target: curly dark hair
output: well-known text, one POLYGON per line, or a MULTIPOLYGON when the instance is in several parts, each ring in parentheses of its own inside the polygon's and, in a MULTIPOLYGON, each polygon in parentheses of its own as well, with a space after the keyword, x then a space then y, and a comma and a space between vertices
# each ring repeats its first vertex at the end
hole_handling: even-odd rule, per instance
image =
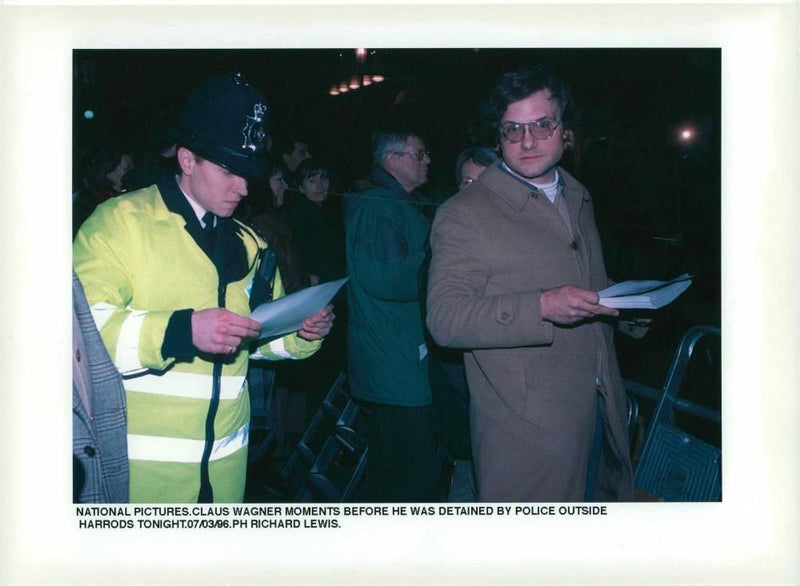
POLYGON ((560 77, 543 66, 538 65, 506 73, 499 78, 490 91, 488 96, 481 106, 481 116, 484 129, 487 137, 496 137, 498 125, 510 104, 523 99, 541 90, 548 90, 558 103, 563 126, 566 130, 571 127, 575 109, 572 91, 569 85, 560 77))

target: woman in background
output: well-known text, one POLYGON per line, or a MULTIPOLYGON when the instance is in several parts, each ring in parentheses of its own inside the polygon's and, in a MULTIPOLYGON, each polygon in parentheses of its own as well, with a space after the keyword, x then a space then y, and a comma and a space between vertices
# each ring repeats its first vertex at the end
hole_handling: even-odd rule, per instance
POLYGON ((103 146, 86 157, 81 163, 82 168, 78 174, 80 178, 78 189, 73 195, 73 238, 82 224, 91 214, 99 204, 123 192, 123 180, 125 176, 134 166, 132 153, 119 146, 111 144, 103 146))
MULTIPOLYGON (((295 172, 299 190, 288 211, 288 222, 300 254, 300 263, 311 284, 324 283, 345 277, 344 234, 340 220, 340 199, 330 197, 332 184, 330 168, 319 159, 312 157, 301 162, 295 172)), ((345 288, 342 288, 333 301, 337 324, 318 353, 313 358, 313 362, 306 361, 306 372, 303 381, 309 392, 308 417, 312 417, 339 374, 345 369, 346 361, 345 346, 347 311, 345 288)))
POLYGON ((272 171, 266 186, 266 193, 261 197, 255 197, 252 202, 254 215, 250 219, 251 223, 261 234, 267 242, 270 249, 276 252, 278 256, 278 265, 286 294, 295 292, 309 285, 309 281, 300 263, 300 253, 287 220, 287 205, 286 195, 288 184, 286 180, 289 172, 282 162, 271 166, 272 171))
POLYGON ((339 219, 338 207, 339 201, 328 200, 331 181, 329 167, 319 159, 310 158, 303 161, 295 171, 300 194, 293 203, 288 212, 288 222, 300 252, 302 268, 308 275, 312 285, 342 278, 345 274, 344 249, 344 235, 339 219))

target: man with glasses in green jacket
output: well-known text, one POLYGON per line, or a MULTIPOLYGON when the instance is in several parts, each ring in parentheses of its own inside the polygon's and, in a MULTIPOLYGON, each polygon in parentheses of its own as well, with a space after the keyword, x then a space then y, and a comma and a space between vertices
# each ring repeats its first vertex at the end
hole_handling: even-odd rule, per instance
POLYGON ((430 156, 418 132, 393 128, 373 132, 373 165, 367 189, 349 194, 345 201, 346 259, 349 279, 348 367, 351 392, 369 411, 366 436, 370 445, 363 499, 375 502, 417 502, 434 500, 435 466, 437 443, 433 428, 433 407, 428 375, 428 362, 421 315, 419 282, 430 226, 429 220, 421 211, 416 190, 427 182, 430 156))

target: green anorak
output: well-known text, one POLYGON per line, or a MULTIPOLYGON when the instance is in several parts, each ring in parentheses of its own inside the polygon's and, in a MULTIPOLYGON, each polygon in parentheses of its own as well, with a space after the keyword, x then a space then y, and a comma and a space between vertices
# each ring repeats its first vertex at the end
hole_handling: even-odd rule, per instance
POLYGON ((348 356, 351 392, 356 398, 376 403, 408 407, 424 406, 432 402, 428 376, 427 354, 420 303, 420 270, 425 259, 430 223, 420 210, 419 205, 392 176, 382 169, 375 167, 371 176, 373 186, 347 198, 345 217, 347 271, 350 278, 348 282, 349 315, 348 332, 348 356))

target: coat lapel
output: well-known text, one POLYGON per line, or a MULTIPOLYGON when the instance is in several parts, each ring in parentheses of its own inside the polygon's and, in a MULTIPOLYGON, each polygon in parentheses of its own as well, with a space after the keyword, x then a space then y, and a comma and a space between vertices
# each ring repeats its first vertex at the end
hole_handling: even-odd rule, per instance
POLYGON ((584 203, 588 202, 588 194, 574 185, 563 184, 562 188, 562 192, 566 202, 572 226, 573 233, 576 233, 576 229, 584 203))
POLYGON ((244 276, 248 269, 245 246, 238 234, 237 226, 233 218, 218 218, 218 226, 216 232, 216 242, 214 248, 213 260, 218 272, 221 286, 240 279, 244 276))

